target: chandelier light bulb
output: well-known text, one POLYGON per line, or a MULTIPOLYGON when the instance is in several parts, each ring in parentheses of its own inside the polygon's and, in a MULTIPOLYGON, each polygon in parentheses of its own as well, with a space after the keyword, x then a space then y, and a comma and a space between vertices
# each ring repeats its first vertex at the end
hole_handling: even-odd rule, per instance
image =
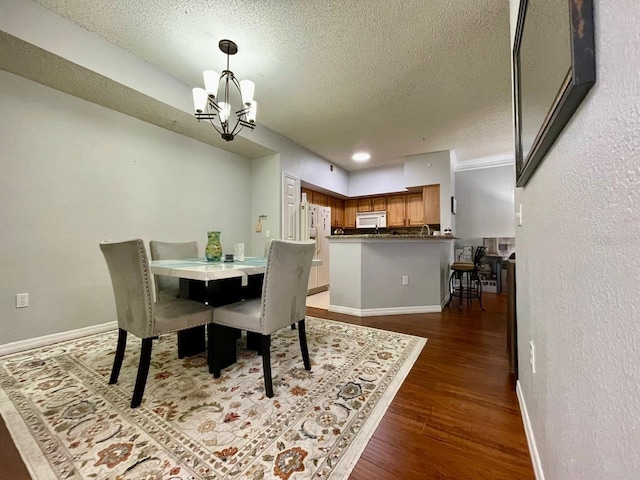
POLYGON ((228 120, 230 115, 231 105, 227 103, 223 102, 219 102, 220 112, 219 110, 220 121, 225 124, 228 120))
POLYGON ((255 85, 253 81, 246 79, 239 82, 241 91, 242 101, 245 106, 250 106, 253 99, 255 89, 255 85))
POLYGON ((212 95, 215 98, 217 95, 220 78, 219 74, 212 70, 205 70, 203 74, 205 89, 208 95, 212 95))
POLYGON ((196 113, 202 113, 206 108, 207 98, 207 94, 205 90, 201 88, 192 88, 193 96, 194 108, 196 113))
POLYGON ((247 119, 249 123, 254 124, 256 120, 257 108, 257 103, 256 101, 252 101, 250 105, 249 109, 247 113, 247 119))

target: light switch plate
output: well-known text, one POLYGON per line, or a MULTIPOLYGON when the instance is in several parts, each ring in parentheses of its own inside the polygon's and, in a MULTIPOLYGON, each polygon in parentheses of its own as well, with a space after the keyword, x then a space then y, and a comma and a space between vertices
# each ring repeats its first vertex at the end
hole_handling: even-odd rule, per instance
POLYGON ((519 206, 519 210, 515 214, 518 219, 518 223, 517 224, 518 226, 522 226, 523 224, 523 218, 522 205, 520 202, 519 206))

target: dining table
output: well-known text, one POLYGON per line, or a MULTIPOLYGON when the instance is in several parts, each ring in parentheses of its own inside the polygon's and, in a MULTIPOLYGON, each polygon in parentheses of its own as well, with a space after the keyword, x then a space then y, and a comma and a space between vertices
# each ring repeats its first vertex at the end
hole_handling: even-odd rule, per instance
MULTIPOLYGON (((266 269, 267 258, 261 257, 246 257, 241 261, 212 261, 202 258, 171 260, 151 260, 150 265, 151 273, 179 278, 179 297, 204 303, 216 307, 259 296, 261 295, 262 283, 266 269)), ((178 334, 178 358, 190 357, 204 352, 206 348, 205 335, 205 326, 181 330, 178 334)), ((225 337, 219 344, 224 345, 224 350, 215 354, 221 356, 223 368, 236 362, 236 340, 241 334, 236 329, 222 328, 217 331, 225 337)))
MULTIPOLYGON (((212 261, 202 258, 171 260, 151 260, 149 269, 153 275, 164 275, 179 278, 179 297, 201 302, 216 307, 260 296, 268 258, 262 257, 246 257, 241 261, 212 261)), ((178 356, 182 358, 200 354, 206 350, 205 327, 195 327, 178 332, 178 356)), ((238 330, 228 327, 222 327, 217 330, 224 337, 219 344, 225 345, 224 350, 215 354, 221 356, 223 369, 236 362, 236 340, 241 336, 238 330)), ((321 260, 313 259, 312 266, 322 265, 321 260)))

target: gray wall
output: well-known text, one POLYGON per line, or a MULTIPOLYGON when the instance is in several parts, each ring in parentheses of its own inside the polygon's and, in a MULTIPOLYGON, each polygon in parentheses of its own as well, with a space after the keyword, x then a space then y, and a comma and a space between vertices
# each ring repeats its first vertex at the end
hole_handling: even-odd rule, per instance
POLYGON ((0 209, 0 250, 1 254, 0 277, 0 344, 98 324, 115 320, 114 300, 108 273, 97 243, 105 239, 121 240, 135 238, 175 241, 197 240, 203 255, 207 230, 221 230, 224 251, 231 251, 234 242, 250 242, 251 192, 251 165, 249 160, 79 99, 8 73, 0 71, 0 209), (30 307, 15 309, 15 293, 30 293, 30 307))
MULTIPOLYGON (((640 469, 640 247, 640 88, 638 73, 640 69, 640 7, 636 1, 614 2, 594 0, 597 82, 537 170, 520 193, 523 210, 523 226, 517 228, 518 335, 520 382, 546 479, 601 479, 636 480, 640 469), (537 372, 531 373, 528 356, 530 339, 536 344, 537 372)), ((512 15, 519 1, 511 0, 512 15)))
POLYGON ((515 175, 513 164, 505 166, 457 171, 455 178, 455 187, 457 203, 456 226, 455 235, 461 239, 456 244, 481 246, 483 237, 515 237, 514 199, 515 175))
POLYGON ((251 232, 251 245, 245 245, 246 255, 251 256, 264 256, 264 246, 269 239, 281 237, 281 179, 279 153, 265 157, 253 160, 251 172, 252 206, 251 218, 247 218, 246 221, 251 232), (268 217, 261 221, 262 231, 256 233, 256 225, 261 214, 268 217), (271 237, 266 238, 267 232, 271 237))

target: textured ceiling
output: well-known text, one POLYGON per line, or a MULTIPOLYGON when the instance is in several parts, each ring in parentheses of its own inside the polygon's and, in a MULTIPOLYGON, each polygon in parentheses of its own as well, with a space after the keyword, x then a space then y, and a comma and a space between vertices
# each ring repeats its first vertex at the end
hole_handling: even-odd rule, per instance
POLYGON ((193 86, 202 86, 201 72, 206 69, 223 70, 225 58, 216 45, 221 38, 230 38, 239 45, 239 53, 231 58, 231 68, 238 77, 255 80, 259 122, 348 170, 392 163, 408 155, 454 148, 459 160, 498 155, 512 150, 510 71, 509 2, 505 0, 333 0, 248 0, 244 1, 194 0, 183 2, 156 0, 93 2, 85 0, 38 0, 42 5, 193 86), (367 165, 354 165, 350 158, 354 150, 370 150, 373 159, 367 165))

